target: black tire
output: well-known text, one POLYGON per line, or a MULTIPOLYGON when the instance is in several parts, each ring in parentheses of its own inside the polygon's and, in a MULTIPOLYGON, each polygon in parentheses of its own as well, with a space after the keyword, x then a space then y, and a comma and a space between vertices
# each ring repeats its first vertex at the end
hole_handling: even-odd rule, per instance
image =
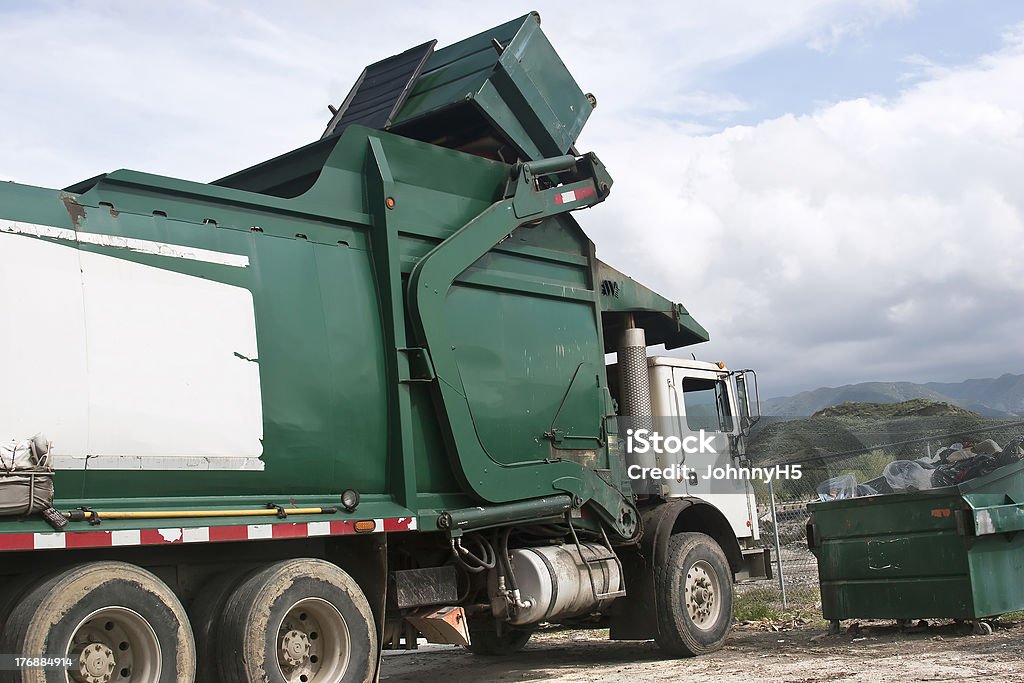
POLYGON ((688 532, 673 535, 669 542, 665 566, 655 568, 655 581, 658 621, 657 645, 668 654, 679 657, 692 657, 712 652, 722 647, 731 627, 733 607, 732 573, 722 548, 710 537, 702 533, 688 532), (688 593, 686 587, 689 576, 692 588, 688 593))
POLYGON ((470 638, 471 642, 466 647, 473 655, 492 657, 499 657, 512 655, 523 649, 533 634, 533 629, 517 627, 507 624, 502 624, 500 635, 493 620, 482 621, 474 620, 469 623, 470 638))
POLYGON ((337 566, 319 559, 299 558, 275 563, 251 576, 238 586, 226 603, 223 618, 218 628, 220 683, 285 683, 285 666, 293 675, 300 667, 310 672, 304 680, 310 683, 367 683, 373 680, 378 657, 375 621, 365 596, 354 580, 337 566), (295 645, 293 664, 289 664, 279 649, 295 645))
POLYGON ((18 575, 3 577, 0 588, 0 632, 3 628, 3 625, 7 622, 8 616, 24 595, 29 590, 39 584, 45 577, 27 572, 18 575))
MULTIPOLYGON (((78 644, 102 645, 103 653, 90 659, 94 664, 103 660, 105 668, 112 663, 114 672, 128 671, 124 679, 136 683, 191 683, 194 678, 196 657, 193 637, 185 610, 172 590, 150 572, 127 563, 104 561, 77 565, 52 575, 27 591, 13 608, 8 618, 0 644, 0 651, 35 656, 69 656, 79 662, 78 644)), ((66 683, 67 677, 63 670, 28 669, 3 673, 3 680, 19 683, 66 683)))
POLYGON ((255 573, 259 569, 251 567, 224 571, 210 578, 193 598, 188 608, 188 614, 190 619, 197 651, 196 683, 219 683, 218 661, 220 656, 219 635, 218 631, 227 601, 238 586, 247 578, 255 573))

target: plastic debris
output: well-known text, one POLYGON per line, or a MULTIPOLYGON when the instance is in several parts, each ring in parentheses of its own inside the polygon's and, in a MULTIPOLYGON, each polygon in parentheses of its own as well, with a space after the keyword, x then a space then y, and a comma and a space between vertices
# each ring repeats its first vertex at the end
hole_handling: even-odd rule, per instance
POLYGON ((857 497, 857 483, 855 475, 851 474, 846 474, 831 478, 821 483, 817 488, 817 493, 821 501, 827 501, 851 498, 857 497))
POLYGON ((883 476, 894 492, 909 492, 923 490, 932 488, 932 472, 916 461, 898 460, 888 464, 883 471, 883 476))

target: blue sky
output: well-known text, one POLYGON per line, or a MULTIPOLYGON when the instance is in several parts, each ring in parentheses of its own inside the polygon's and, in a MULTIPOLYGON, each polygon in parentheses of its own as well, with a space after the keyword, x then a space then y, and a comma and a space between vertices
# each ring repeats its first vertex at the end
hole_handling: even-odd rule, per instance
POLYGON ((831 44, 817 45, 802 43, 783 45, 760 54, 757 58, 704 76, 695 83, 696 87, 733 92, 751 107, 737 114, 728 123, 750 124, 787 113, 807 113, 826 103, 868 95, 895 96, 912 81, 926 76, 926 64, 953 66, 968 63, 1000 47, 1006 27, 1020 21, 1024 15, 1022 3, 1012 0, 996 0, 974 3, 951 0, 932 0, 902 15, 891 16, 831 44))
POLYGON ((611 200, 579 217, 603 259, 686 306, 712 334, 711 343, 691 350, 701 357, 760 369, 766 395, 868 380, 952 381, 1024 371, 1024 280, 1014 246, 1024 242, 1024 3, 1007 0, 806 0, 619 3, 596 1, 584 6, 544 1, 516 9, 503 2, 393 2, 378 9, 363 3, 182 0, 172 3, 113 1, 0 4, 0 42, 7 68, 0 84, 0 178, 56 188, 120 167, 197 180, 215 179, 316 139, 327 121, 327 104, 340 102, 364 65, 434 37, 442 46, 536 8, 544 30, 584 90, 595 93, 599 103, 578 144, 599 154, 617 181, 611 200))

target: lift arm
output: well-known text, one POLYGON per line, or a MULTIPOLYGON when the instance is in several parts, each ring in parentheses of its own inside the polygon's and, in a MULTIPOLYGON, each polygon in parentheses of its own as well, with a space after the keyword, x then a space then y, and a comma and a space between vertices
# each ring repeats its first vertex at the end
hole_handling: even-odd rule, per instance
POLYGON ((578 463, 562 460, 505 465, 492 458, 478 437, 445 316, 446 299, 454 283, 460 275, 521 225, 598 204, 608 196, 612 181, 601 161, 593 153, 578 157, 570 155, 517 164, 512 168, 504 196, 438 245, 416 264, 409 278, 407 298, 412 326, 418 342, 429 351, 436 378, 433 386, 447 448, 464 483, 482 499, 503 504, 521 496, 522 486, 535 488, 538 496, 550 495, 553 488, 571 494, 577 507, 590 500, 619 534, 629 539, 635 534, 638 514, 624 494, 578 463), (545 187, 543 179, 557 174, 563 184, 545 187))

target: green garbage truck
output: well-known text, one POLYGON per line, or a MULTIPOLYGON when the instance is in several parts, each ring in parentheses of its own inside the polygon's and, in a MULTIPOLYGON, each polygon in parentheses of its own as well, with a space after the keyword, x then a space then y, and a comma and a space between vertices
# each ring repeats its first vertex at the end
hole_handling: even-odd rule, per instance
POLYGON ((541 623, 599 623, 617 639, 655 639, 668 656, 696 656, 719 648, 730 627, 733 581, 767 573, 750 486, 739 480, 713 486, 693 475, 650 479, 643 474, 681 462, 672 453, 633 454, 624 430, 666 419, 712 444, 717 464, 742 464, 744 436, 758 414, 755 374, 721 364, 647 355, 650 345, 674 349, 709 339, 685 309, 600 261, 574 215, 609 198, 613 179, 598 157, 574 146, 597 101, 577 85, 530 14, 439 50, 432 41, 368 66, 315 142, 209 184, 119 169, 58 190, 0 182, 0 444, 0 603, 2 680, 104 683, 369 681, 378 676, 382 650, 432 642, 462 644, 478 655, 512 655, 541 623))

